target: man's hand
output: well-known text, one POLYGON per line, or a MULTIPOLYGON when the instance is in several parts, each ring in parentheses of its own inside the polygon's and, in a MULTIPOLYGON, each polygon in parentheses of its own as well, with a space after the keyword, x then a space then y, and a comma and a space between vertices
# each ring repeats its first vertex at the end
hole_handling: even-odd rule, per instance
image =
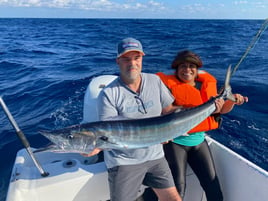
POLYGON ((87 154, 80 154, 86 157, 90 157, 96 155, 103 150, 99 148, 95 148, 93 151, 87 154))

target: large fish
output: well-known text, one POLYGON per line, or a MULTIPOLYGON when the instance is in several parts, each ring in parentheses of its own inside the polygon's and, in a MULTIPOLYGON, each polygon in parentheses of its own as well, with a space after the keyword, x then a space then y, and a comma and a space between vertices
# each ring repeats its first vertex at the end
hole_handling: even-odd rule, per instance
POLYGON ((186 133, 204 120, 214 112, 216 108, 215 104, 215 100, 219 98, 226 98, 235 101, 231 92, 231 88, 229 84, 231 73, 231 66, 229 66, 226 76, 225 84, 221 93, 216 97, 211 98, 208 102, 196 107, 178 112, 176 112, 166 115, 150 118, 131 120, 105 121, 94 122, 76 125, 59 130, 49 131, 43 131, 40 133, 54 143, 53 147, 54 151, 87 153, 91 152, 94 148, 109 149, 124 149, 141 148, 161 143, 182 135, 186 133))

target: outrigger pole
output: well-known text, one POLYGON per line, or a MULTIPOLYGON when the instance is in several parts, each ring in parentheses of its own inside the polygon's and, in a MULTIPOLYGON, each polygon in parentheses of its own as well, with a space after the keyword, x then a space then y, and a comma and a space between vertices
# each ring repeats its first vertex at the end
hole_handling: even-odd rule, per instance
POLYGON ((12 125, 16 131, 17 135, 26 149, 28 153, 32 159, 35 165, 39 171, 41 175, 41 176, 45 177, 49 175, 49 173, 44 171, 43 169, 35 157, 30 147, 30 145, 27 139, 24 134, 20 129, 17 124, 9 110, 1 96, 0 97, 0 103, 4 111, 12 125))

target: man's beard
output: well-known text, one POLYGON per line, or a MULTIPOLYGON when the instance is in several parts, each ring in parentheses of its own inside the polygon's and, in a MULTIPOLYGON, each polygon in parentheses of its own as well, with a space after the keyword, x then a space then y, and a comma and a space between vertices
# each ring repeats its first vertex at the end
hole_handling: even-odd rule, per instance
POLYGON ((140 75, 140 72, 138 67, 134 66, 130 66, 132 67, 129 67, 129 70, 127 74, 128 79, 133 81, 137 79, 137 77, 141 76, 140 75), (136 69, 134 71, 131 69, 136 69))

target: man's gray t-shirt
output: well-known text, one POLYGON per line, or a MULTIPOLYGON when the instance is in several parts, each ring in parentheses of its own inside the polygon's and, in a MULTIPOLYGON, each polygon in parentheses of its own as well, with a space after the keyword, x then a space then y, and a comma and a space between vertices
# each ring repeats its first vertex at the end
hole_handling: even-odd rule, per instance
MULTIPOLYGON (((109 120, 130 119, 138 119, 158 116, 161 115, 162 109, 173 103, 173 97, 167 88, 162 82, 158 76, 153 74, 141 73, 142 81, 139 95, 130 89, 118 78, 116 79, 101 91, 99 98, 98 108, 101 121, 109 120)), ((148 147, 135 149, 114 149, 104 150, 104 157, 107 167, 110 168, 121 165, 126 165, 139 164, 147 161, 159 159, 164 156, 162 144, 159 144, 148 147)), ((157 138, 157 133, 155 133, 155 134, 157 138)))

